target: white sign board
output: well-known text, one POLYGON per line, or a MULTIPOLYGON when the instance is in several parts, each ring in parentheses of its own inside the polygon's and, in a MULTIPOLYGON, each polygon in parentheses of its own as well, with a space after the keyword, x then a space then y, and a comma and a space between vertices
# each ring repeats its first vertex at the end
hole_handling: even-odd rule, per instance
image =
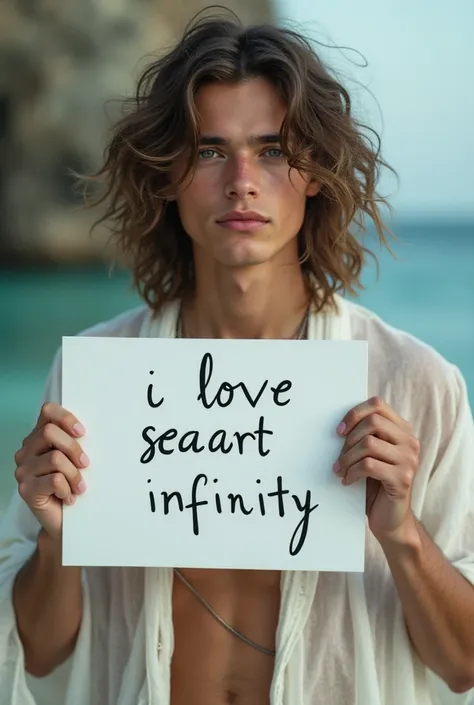
POLYGON ((63 406, 75 414, 88 431, 81 443, 91 462, 83 474, 88 488, 72 507, 64 507, 63 558, 64 565, 200 567, 292 570, 363 571, 365 526, 365 481, 345 487, 331 469, 344 443, 335 430, 346 411, 367 398, 367 343, 362 341, 323 341, 195 340, 72 337, 63 339, 63 406))

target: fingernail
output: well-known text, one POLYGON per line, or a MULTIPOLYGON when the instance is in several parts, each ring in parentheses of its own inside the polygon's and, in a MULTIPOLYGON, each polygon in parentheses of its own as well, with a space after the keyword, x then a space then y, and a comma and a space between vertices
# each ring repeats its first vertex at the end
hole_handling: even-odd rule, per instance
POLYGON ((76 489, 78 494, 82 494, 86 491, 87 487, 85 482, 83 481, 85 480, 81 480, 78 484, 76 489))
POLYGON ((332 468, 334 473, 338 473, 340 469, 340 465, 339 461, 337 461, 333 464, 332 468))
POLYGON ((85 435, 86 432, 84 426, 80 423, 76 423, 73 427, 73 431, 77 436, 81 436, 85 435))
POLYGON ((337 429, 336 429, 339 434, 343 434, 346 429, 346 424, 343 422, 342 422, 338 424, 337 429))
POLYGON ((68 505, 73 505, 75 502, 76 497, 72 494, 71 493, 64 501, 64 503, 68 505))
POLYGON ((89 465, 90 461, 88 457, 85 453, 82 453, 79 460, 80 464, 82 467, 86 467, 89 465))

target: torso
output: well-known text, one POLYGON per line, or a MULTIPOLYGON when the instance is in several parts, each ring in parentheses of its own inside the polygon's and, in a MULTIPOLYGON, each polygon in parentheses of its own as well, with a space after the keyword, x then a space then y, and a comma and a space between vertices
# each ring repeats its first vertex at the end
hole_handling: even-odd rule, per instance
MULTIPOLYGON (((171 672, 171 705, 268 705, 275 658, 258 651, 231 633, 215 619, 181 581, 175 577, 173 592, 174 651, 171 672)), ((224 620, 254 642, 266 648, 274 650, 280 600, 280 573, 276 571, 215 570, 183 569, 182 573, 224 620)))

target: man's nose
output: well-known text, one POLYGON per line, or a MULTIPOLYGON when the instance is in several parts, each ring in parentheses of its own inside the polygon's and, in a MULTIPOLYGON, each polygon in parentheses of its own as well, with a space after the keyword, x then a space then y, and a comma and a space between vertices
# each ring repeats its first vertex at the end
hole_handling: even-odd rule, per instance
POLYGON ((258 171, 252 160, 246 157, 238 157, 230 162, 225 191, 227 197, 236 200, 243 200, 247 198, 256 198, 259 194, 258 171))

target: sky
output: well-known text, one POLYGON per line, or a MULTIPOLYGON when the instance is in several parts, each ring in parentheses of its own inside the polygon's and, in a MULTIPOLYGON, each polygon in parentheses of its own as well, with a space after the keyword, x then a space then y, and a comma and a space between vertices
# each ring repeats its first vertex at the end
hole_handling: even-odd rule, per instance
POLYGON ((309 36, 326 44, 350 47, 357 51, 344 51, 333 48, 322 50, 327 61, 349 79, 347 86, 359 105, 358 109, 381 134, 383 155, 401 176, 399 185, 387 174, 381 179, 381 190, 395 207, 398 217, 474 220, 474 0, 462 0, 335 0, 275 0, 278 19, 284 24, 288 20, 309 36), (368 88, 375 98, 359 87, 351 78, 368 88), (369 65, 364 68, 356 66, 366 62, 356 52, 361 53, 369 65))

